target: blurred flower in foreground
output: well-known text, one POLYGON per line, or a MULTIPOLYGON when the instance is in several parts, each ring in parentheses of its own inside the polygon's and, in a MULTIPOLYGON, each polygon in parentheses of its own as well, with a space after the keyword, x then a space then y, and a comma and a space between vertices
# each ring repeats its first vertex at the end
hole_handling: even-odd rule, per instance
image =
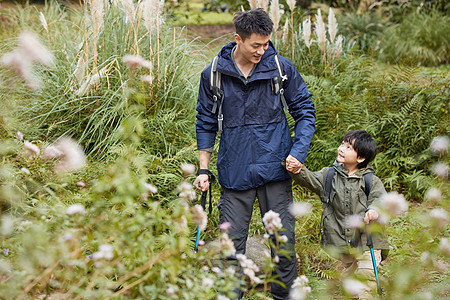
POLYGON ((436 136, 432 141, 430 146, 433 153, 440 154, 446 152, 449 146, 449 138, 446 136, 436 136))
POLYGON ((80 169, 85 163, 85 157, 83 149, 76 142, 70 138, 66 137, 63 137, 54 144, 47 147, 44 151, 44 159, 58 159, 59 161, 55 167, 55 171, 59 172, 63 172, 74 171, 80 169))
POLYGON ((425 194, 425 198, 430 201, 435 202, 440 202, 442 198, 442 194, 440 190, 436 188, 429 188, 425 194))
POLYGON ((82 215, 86 214, 86 210, 85 210, 84 206, 78 203, 77 203, 70 206, 66 209, 66 213, 70 215, 80 214, 82 215))
POLYGON ((137 68, 143 67, 149 69, 149 70, 152 69, 152 64, 150 61, 146 60, 140 56, 138 55, 125 55, 124 57, 123 55, 122 61, 125 65, 131 69, 139 69, 137 68))
POLYGON ((234 255, 236 251, 234 245, 233 241, 230 239, 227 233, 222 233, 220 241, 221 250, 225 256, 229 256, 234 255))
POLYGON ((447 238, 442 238, 440 242, 439 247, 447 256, 450 256, 450 244, 447 238))
POLYGON ((202 283, 202 285, 208 288, 212 287, 214 284, 214 280, 210 278, 203 278, 202 283))
POLYGON ((312 206, 310 203, 304 202, 296 202, 298 203, 294 203, 290 208, 290 213, 294 216, 298 217, 302 217, 308 215, 312 210, 312 206))
POLYGON ((433 163, 432 170, 433 174, 441 178, 447 178, 448 176, 448 167, 445 163, 439 162, 434 164, 433 163))
POLYGON ((259 267, 250 259, 249 259, 243 254, 237 254, 236 257, 238 260, 242 269, 244 274, 248 276, 252 284, 258 284, 262 281, 256 276, 255 272, 259 272, 259 267))
POLYGON ((80 181, 75 184, 79 187, 85 187, 86 185, 84 182, 80 181))
POLYGON ((27 141, 24 142, 24 147, 26 151, 26 155, 31 158, 32 157, 38 156, 40 154, 40 150, 39 147, 27 141))
POLYGON ((8 249, 10 248, 6 248, 2 250, 4 256, 8 256, 10 250, 8 249))
POLYGON ((281 221, 279 214, 271 210, 270 210, 264 215, 263 220, 266 230, 271 234, 273 234, 283 227, 281 221))
POLYGON ((99 246, 99 251, 94 253, 92 257, 94 260, 105 259, 110 260, 112 259, 114 255, 113 252, 113 248, 112 246, 107 244, 104 244, 99 246))
POLYGON ((35 63, 50 67, 54 65, 54 57, 50 51, 40 42, 38 36, 31 32, 26 31, 20 34, 18 38, 18 46, 10 52, 3 55, 0 59, 0 64, 11 69, 27 83, 28 87, 35 90, 40 88, 41 83, 40 79, 33 74, 33 63, 35 63))
POLYGON ((144 183, 144 185, 148 193, 152 194, 156 194, 157 192, 157 188, 154 186, 148 183, 144 183))
POLYGON ((181 165, 181 170, 184 176, 194 175, 193 174, 195 173, 195 169, 196 169, 195 165, 191 164, 190 164, 185 163, 181 165))
POLYGON ((219 228, 224 231, 228 231, 231 227, 231 223, 229 222, 225 222, 221 224, 220 223, 219 228))
POLYGON ((140 77, 141 81, 142 81, 146 83, 152 83, 154 79, 155 78, 151 75, 143 75, 140 77))
POLYGON ((16 136, 17 140, 22 141, 23 139, 24 138, 22 133, 18 131, 16 134, 16 136))
POLYGON ((360 294, 369 289, 365 284, 358 280, 352 279, 344 279, 342 285, 344 290, 348 293, 353 297, 358 297, 360 294))
POLYGON ((380 213, 379 222, 383 224, 389 221, 390 217, 397 217, 403 215, 408 209, 408 204, 405 198, 402 194, 398 194, 397 192, 389 192, 389 193, 382 195, 378 204, 380 213))
POLYGON ((22 172, 28 175, 30 175, 30 172, 27 168, 23 167, 19 170, 22 172))
POLYGON ((358 215, 351 215, 345 217, 345 223, 348 228, 358 229, 363 228, 364 224, 363 219, 363 217, 358 215))
POLYGON ((180 183, 178 187, 178 190, 180 190, 179 197, 186 200, 187 201, 194 201, 196 198, 196 194, 194 190, 193 189, 193 185, 187 182, 184 181, 180 183))
POLYGON ((291 300, 302 300, 306 298, 307 294, 311 292, 311 287, 310 287, 306 285, 309 281, 307 277, 304 275, 300 275, 302 276, 297 277, 293 283, 290 291, 289 298, 291 300))
POLYGON ((442 228, 443 227, 448 223, 449 219, 448 213, 442 208, 436 208, 432 210, 431 210, 429 214, 430 218, 436 223, 437 223, 438 227, 442 228))
POLYGON ((207 215, 206 213, 200 205, 196 205, 192 207, 191 210, 193 213, 193 221, 197 224, 199 224, 199 230, 202 231, 205 229, 206 229, 207 223, 207 215))

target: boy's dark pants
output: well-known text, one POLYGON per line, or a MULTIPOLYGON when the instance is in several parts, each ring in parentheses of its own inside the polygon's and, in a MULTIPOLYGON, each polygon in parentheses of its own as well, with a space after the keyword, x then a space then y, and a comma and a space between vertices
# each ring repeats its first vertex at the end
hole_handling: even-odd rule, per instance
MULTIPOLYGON (((247 237, 255 199, 258 198, 261 215, 262 217, 269 210, 279 213, 283 226, 286 230, 280 232, 280 235, 287 235, 288 241, 283 248, 290 251, 290 258, 279 254, 279 261, 278 266, 274 271, 272 275, 278 275, 276 279, 285 284, 285 288, 278 284, 274 283, 271 284, 271 292, 274 299, 288 299, 290 287, 298 275, 294 249, 295 241, 295 217, 290 214, 289 209, 293 202, 292 197, 292 182, 291 179, 279 182, 273 182, 257 188, 243 191, 230 190, 222 187, 219 205, 220 223, 229 222, 232 224, 228 234, 233 241, 236 249, 236 254, 245 254, 247 237)), ((240 292, 239 299, 244 294, 240 292)))

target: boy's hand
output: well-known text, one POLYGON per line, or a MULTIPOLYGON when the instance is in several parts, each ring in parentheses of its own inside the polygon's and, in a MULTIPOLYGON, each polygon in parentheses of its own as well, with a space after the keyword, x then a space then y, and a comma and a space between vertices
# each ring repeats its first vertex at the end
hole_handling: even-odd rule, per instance
POLYGON ((286 169, 294 174, 298 174, 300 171, 303 165, 303 164, 294 157, 291 155, 289 155, 286 159, 286 169))
POLYGON ((364 217, 364 222, 365 224, 369 224, 369 222, 373 220, 377 220, 379 216, 378 212, 376 210, 370 209, 366 212, 366 213, 364 217))

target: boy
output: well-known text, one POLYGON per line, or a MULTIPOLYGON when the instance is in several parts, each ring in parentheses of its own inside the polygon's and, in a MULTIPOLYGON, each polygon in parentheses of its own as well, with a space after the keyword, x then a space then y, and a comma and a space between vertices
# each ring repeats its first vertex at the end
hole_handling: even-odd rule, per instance
MULTIPOLYGON (((332 256, 342 261, 345 275, 357 273, 375 282, 375 277, 370 253, 366 245, 366 234, 360 235, 360 229, 356 229, 358 225, 350 224, 351 220, 360 217, 361 223, 369 224, 369 222, 377 220, 379 216, 374 206, 381 196, 386 192, 379 177, 373 176, 369 194, 366 196, 365 174, 374 173, 373 168, 368 164, 375 158, 377 146, 375 142, 368 132, 362 130, 355 130, 346 133, 341 144, 338 149, 337 161, 333 164, 334 171, 328 204, 325 198, 325 181, 329 167, 317 172, 311 172, 304 166, 298 174, 290 173, 291 177, 300 185, 305 187, 318 194, 325 204, 321 222, 323 229, 321 240, 322 247, 332 256), (359 255, 352 246, 363 247, 364 253, 359 255)), ((383 233, 373 233, 373 242, 375 255, 377 264, 381 261, 381 249, 389 249, 388 243, 383 233)))

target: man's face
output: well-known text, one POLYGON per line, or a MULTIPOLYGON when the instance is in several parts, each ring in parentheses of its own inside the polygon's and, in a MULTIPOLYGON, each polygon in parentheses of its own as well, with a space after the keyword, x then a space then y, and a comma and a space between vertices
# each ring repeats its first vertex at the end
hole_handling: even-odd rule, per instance
POLYGON ((352 143, 346 142, 343 141, 341 145, 339 146, 338 151, 338 155, 337 160, 339 163, 343 163, 343 164, 346 169, 355 167, 360 162, 364 161, 364 158, 358 157, 357 153, 353 147, 352 143))
POLYGON ((238 46, 236 50, 236 55, 245 62, 256 64, 260 61, 262 56, 268 48, 271 35, 265 36, 258 34, 253 33, 249 37, 244 40, 237 34, 235 34, 235 40, 238 46))

